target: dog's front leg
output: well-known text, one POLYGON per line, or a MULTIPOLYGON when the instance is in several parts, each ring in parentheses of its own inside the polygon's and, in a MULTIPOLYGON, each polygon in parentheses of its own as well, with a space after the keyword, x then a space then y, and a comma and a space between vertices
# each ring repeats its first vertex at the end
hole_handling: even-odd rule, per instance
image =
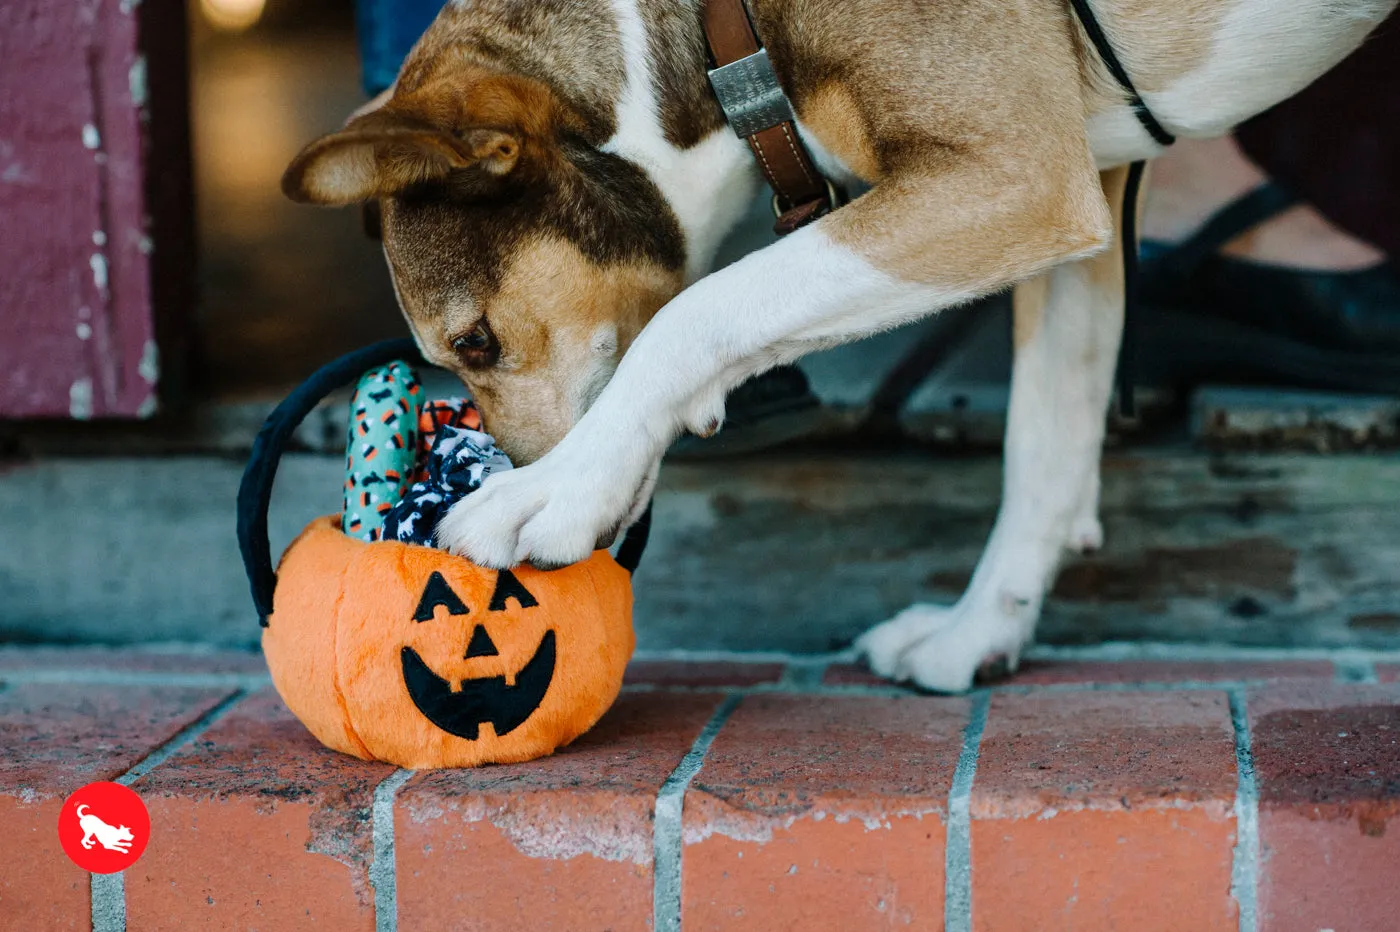
MULTIPOLYGON (((877 673, 940 691, 965 691, 981 664, 1003 657, 1014 671, 1022 648, 1031 640, 1044 596, 1052 581, 1064 549, 1091 550, 1102 544, 1097 513, 1101 444, 1123 322, 1121 251, 1117 248, 1063 267, 1018 288, 1015 303, 1015 356, 1006 436, 1003 504, 986 548, 964 596, 952 607, 917 604, 864 635, 857 645, 877 673)), ((1121 169, 1103 175, 1105 193, 1118 212, 1126 171, 1121 169)))
POLYGON ((748 376, 812 350, 894 326, 1046 270, 1055 263, 1099 251, 1111 238, 1111 219, 1082 139, 1073 159, 990 172, 986 154, 977 152, 928 174, 910 172, 886 180, 871 193, 822 220, 696 283, 663 308, 632 345, 606 389, 559 445, 534 464, 490 477, 478 492, 458 503, 439 527, 439 542, 485 566, 504 567, 525 561, 556 566, 583 559, 644 501, 664 450, 683 428, 706 432, 721 423, 726 392, 748 376))

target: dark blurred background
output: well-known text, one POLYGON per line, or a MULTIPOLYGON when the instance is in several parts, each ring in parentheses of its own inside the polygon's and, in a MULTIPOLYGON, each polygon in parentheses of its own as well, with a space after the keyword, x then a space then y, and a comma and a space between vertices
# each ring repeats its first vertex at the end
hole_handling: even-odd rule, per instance
POLYGON ((193 142, 200 251, 201 297, 197 321, 195 376, 205 392, 226 398, 294 384, 321 362, 379 338, 404 333, 378 244, 364 236, 358 211, 322 211, 291 203, 280 194, 279 179, 292 155, 319 134, 334 129, 365 99, 356 44, 354 6, 347 0, 193 0, 190 6, 193 142))

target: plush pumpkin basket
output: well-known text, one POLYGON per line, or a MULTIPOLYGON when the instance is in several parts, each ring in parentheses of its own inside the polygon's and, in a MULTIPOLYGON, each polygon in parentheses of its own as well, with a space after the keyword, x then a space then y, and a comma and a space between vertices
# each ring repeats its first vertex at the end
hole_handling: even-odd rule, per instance
POLYGON ((262 646, 276 688, 290 709, 323 744, 348 754, 410 768, 460 767, 523 761, 549 754, 591 728, 616 699, 633 647, 631 575, 645 546, 650 514, 629 531, 616 556, 600 550, 581 563, 548 572, 525 566, 500 571, 485 569, 443 550, 391 540, 364 541, 344 533, 338 514, 314 519, 287 549, 274 573, 267 530, 271 490, 280 458, 297 425, 329 392, 350 385, 365 370, 401 359, 422 360, 411 340, 391 340, 330 362, 294 391, 270 415, 255 442, 238 497, 238 537, 254 600, 263 624, 262 646))

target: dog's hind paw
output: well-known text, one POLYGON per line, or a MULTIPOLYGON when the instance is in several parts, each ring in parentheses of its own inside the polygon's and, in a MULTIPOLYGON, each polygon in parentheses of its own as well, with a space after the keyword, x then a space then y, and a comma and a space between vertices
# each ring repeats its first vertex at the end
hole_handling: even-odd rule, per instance
POLYGON ((1078 518, 1071 529, 1068 545, 1071 550, 1080 554, 1089 554, 1097 552, 1104 546, 1104 532, 1100 521, 1096 514, 1090 513, 1078 518))
POLYGON ((907 650, 948 622, 949 608, 921 603, 911 606, 890 619, 871 628, 856 640, 855 648, 876 675, 892 679, 899 678, 900 659, 907 650))

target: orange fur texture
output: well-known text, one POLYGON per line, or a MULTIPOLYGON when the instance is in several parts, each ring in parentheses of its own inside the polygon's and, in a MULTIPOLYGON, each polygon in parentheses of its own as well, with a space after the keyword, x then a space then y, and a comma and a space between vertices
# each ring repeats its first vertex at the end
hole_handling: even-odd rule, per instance
POLYGON ((419 769, 520 762, 548 755, 591 728, 616 699, 634 644, 630 577, 605 550, 568 568, 546 572, 522 565, 512 572, 539 605, 527 608, 512 598, 502 610, 489 610, 498 575, 443 551, 392 542, 365 543, 342 534, 336 515, 314 520, 292 544, 281 561, 273 612, 263 636, 263 649, 276 687, 291 711, 327 746, 354 756, 419 769), (509 685, 541 644, 546 632, 553 631, 558 651, 553 676, 541 702, 522 724, 500 737, 484 722, 475 741, 449 733, 430 722, 410 698, 400 656, 410 646, 436 676, 450 682, 503 676, 509 685), (469 612, 455 615, 438 605, 431 620, 414 621, 415 611, 431 574, 439 573, 469 612), (494 656, 464 657, 477 625, 482 625, 499 652, 494 656))

